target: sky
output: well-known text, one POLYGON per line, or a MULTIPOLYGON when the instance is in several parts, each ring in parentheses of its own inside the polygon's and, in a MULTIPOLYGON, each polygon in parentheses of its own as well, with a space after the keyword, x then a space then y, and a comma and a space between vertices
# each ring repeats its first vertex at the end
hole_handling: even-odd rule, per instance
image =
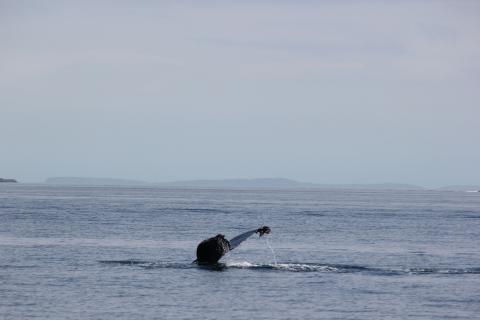
POLYGON ((480 1, 101 1, 0 1, 0 177, 17 179, 24 182, 40 182, 49 177, 63 176, 124 178, 159 182, 175 180, 280 177, 315 183, 407 183, 429 186, 480 183, 480 1))

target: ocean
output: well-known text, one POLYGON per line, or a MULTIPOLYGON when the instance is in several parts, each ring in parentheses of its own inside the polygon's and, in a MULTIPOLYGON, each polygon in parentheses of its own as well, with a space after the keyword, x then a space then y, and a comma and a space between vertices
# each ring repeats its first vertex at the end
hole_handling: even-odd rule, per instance
POLYGON ((150 187, 59 186, 24 184, 0 184, 0 319, 349 319, 480 319, 480 193, 421 190, 356 190, 330 189, 308 190, 246 190, 174 189, 150 187), (223 258, 219 266, 209 267, 193 265, 198 242, 222 232, 227 239, 262 225, 270 226, 272 233, 264 237, 253 236, 223 258))

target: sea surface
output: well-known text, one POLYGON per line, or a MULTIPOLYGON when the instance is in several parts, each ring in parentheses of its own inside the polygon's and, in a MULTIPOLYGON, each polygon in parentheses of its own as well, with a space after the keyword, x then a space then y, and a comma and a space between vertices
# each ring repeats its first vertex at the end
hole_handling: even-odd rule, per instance
POLYGON ((150 187, 101 187, 0 184, 0 319, 351 319, 480 319, 480 193, 415 190, 248 190, 170 189, 150 187), (262 225, 269 225, 273 232, 265 237, 254 236, 223 258, 220 265, 213 267, 200 267, 194 264, 196 246, 202 240, 220 233, 229 238, 262 225))

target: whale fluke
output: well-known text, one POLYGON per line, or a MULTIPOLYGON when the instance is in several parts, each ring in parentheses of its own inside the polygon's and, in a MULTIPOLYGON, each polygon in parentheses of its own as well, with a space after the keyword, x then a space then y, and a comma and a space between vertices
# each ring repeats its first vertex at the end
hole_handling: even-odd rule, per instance
POLYGON ((198 245, 196 254, 198 259, 194 261, 200 264, 214 264, 218 262, 223 255, 237 247, 244 241, 257 232, 261 236, 262 236, 271 232, 270 228, 266 226, 263 226, 260 228, 248 231, 237 236, 228 241, 223 234, 219 234, 214 237, 204 240, 198 245))
POLYGON ((269 234, 271 231, 269 227, 265 226, 262 227, 254 230, 252 230, 248 231, 237 236, 233 238, 229 241, 230 245, 230 250, 232 250, 237 247, 244 241, 250 237, 252 235, 258 232, 261 237, 265 234, 269 234))

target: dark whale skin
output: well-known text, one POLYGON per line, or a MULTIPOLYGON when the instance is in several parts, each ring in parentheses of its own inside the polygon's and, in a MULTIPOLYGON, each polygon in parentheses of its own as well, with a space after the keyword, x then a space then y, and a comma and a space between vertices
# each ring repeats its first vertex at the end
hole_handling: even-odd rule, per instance
POLYGON ((198 245, 196 255, 197 253, 197 264, 213 264, 217 263, 220 258, 230 250, 230 245, 229 241, 225 239, 224 235, 219 234, 214 237, 204 240, 198 245))

